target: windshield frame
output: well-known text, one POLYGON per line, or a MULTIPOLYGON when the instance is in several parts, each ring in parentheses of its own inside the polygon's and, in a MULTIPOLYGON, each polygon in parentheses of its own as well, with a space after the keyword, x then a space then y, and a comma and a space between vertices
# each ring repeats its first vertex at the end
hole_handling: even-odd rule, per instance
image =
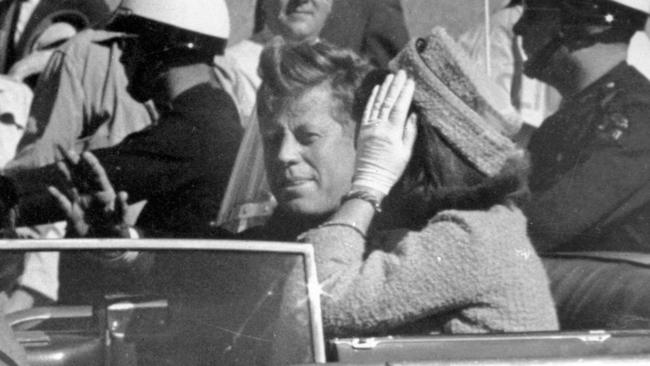
POLYGON ((310 244, 282 242, 231 240, 167 239, 54 239, 32 240, 10 239, 12 240, 0 240, 0 251, 8 250, 17 251, 55 251, 78 250, 200 250, 225 251, 261 252, 299 255, 303 257, 307 287, 310 315, 312 342, 315 363, 326 363, 325 346, 320 299, 320 287, 317 277, 316 266, 313 246, 310 244))

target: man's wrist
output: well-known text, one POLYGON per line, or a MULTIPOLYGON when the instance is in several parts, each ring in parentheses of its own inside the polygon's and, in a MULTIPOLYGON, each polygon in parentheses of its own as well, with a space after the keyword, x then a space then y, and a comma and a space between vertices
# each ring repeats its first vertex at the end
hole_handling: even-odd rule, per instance
POLYGON ((387 194, 383 193, 383 192, 373 188, 366 186, 353 183, 351 188, 350 191, 365 191, 371 194, 376 197, 377 197, 378 200, 383 201, 387 194))
POLYGON ((354 185, 348 193, 344 195, 342 199, 342 203, 351 200, 355 199, 364 201, 371 205, 375 212, 379 213, 382 211, 381 204, 385 195, 380 192, 367 187, 359 186, 354 185))

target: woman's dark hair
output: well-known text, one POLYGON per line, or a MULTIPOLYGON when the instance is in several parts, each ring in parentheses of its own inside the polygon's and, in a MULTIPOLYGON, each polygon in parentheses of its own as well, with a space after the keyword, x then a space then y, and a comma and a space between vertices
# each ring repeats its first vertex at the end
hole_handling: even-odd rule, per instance
POLYGON ((355 93, 368 73, 372 68, 368 62, 350 50, 338 48, 324 41, 313 42, 288 43, 276 36, 261 54, 259 72, 263 81, 258 93, 258 113, 260 119, 277 113, 279 108, 288 100, 296 97, 308 90, 329 81, 333 94, 341 104, 339 112, 344 112, 345 116, 338 116, 337 120, 342 123, 350 119, 349 111, 353 110, 353 105, 355 101, 355 93))
MULTIPOLYGON (((415 142, 411 159, 402 177, 385 199, 383 205, 385 214, 379 217, 377 223, 381 228, 404 227, 416 229, 425 225, 429 219, 439 212, 446 209, 476 210, 487 209, 495 204, 504 203, 511 199, 519 202, 527 197, 526 177, 529 166, 525 160, 514 158, 506 164, 501 174, 495 177, 488 177, 478 170, 452 146, 438 130, 429 124, 418 121, 418 134, 415 142)), ((386 70, 375 70, 368 75, 357 92, 353 113, 354 119, 360 119, 373 87, 380 84, 390 72, 386 70)), ((416 106, 411 106, 411 112, 417 114, 418 110, 416 106)))

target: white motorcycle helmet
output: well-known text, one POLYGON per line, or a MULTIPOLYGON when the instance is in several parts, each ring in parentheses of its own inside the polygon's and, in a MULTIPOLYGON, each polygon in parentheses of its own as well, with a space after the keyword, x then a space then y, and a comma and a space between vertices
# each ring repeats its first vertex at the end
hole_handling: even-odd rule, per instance
POLYGON ((223 54, 230 34, 230 23, 228 9, 225 0, 123 0, 117 9, 107 29, 133 34, 146 38, 152 50, 159 54, 171 51, 183 49, 204 53, 211 57, 217 54, 223 54))
MULTIPOLYGON (((142 56, 129 63, 129 80, 128 91, 134 99, 144 102, 153 97, 159 82, 169 68, 179 64, 198 63, 211 64, 215 55, 221 55, 225 50, 230 32, 229 14, 225 0, 123 0, 117 9, 106 29, 126 33, 125 40, 132 39, 137 41, 138 54, 142 56)), ((125 49, 125 57, 130 52, 125 49)))
POLYGON ((592 46, 597 43, 607 43, 628 42, 635 32, 644 29, 650 10, 650 0, 523 0, 524 10, 523 16, 542 16, 557 19, 557 26, 554 30, 555 35, 546 45, 534 54, 529 55, 523 69, 528 76, 537 77, 548 64, 548 61, 561 46, 565 46, 570 50, 576 50, 592 46), (598 32, 593 31, 593 26, 602 27, 602 31, 598 32))

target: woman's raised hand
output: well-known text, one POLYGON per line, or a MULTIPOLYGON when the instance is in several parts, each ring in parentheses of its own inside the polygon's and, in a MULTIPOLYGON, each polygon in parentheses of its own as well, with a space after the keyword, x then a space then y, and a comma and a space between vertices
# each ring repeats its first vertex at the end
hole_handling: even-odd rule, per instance
POLYGON ((415 82, 407 76, 405 71, 401 70, 396 74, 389 74, 381 86, 375 86, 365 109, 359 134, 357 150, 356 169, 353 179, 353 189, 370 189, 382 194, 386 195, 402 175, 410 159, 417 132, 415 115, 407 116, 411 104, 415 88, 415 82))

